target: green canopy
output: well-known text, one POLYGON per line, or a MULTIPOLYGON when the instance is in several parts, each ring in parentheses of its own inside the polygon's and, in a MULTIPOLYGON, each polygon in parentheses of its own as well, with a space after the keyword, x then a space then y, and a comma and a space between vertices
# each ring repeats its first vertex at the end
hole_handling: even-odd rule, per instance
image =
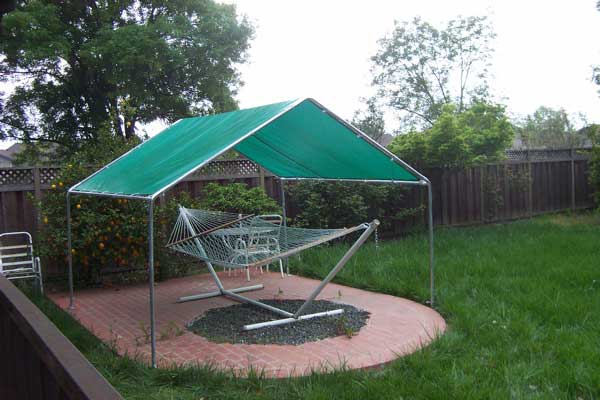
POLYGON ((178 182, 194 171, 232 148, 254 161, 281 178, 404 182, 409 183, 425 183, 426 178, 358 130, 342 120, 311 98, 284 102, 220 114, 182 119, 114 161, 72 188, 69 192, 153 198, 178 182))

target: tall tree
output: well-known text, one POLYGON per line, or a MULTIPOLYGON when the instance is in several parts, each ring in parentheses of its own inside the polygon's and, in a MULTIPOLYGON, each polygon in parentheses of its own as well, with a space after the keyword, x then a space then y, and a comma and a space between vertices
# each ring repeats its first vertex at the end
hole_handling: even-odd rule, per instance
POLYGON ((137 125, 159 119, 170 121, 192 114, 217 112, 237 107, 233 97, 241 81, 236 66, 243 62, 253 33, 251 23, 236 14, 235 6, 216 3, 212 0, 184 0, 180 1, 150 0, 66 1, 32 0, 17 2, 16 9, 3 16, 0 34, 0 76, 5 81, 10 81, 17 87, 5 101, 0 121, 0 139, 13 138, 24 141, 51 141, 73 148, 83 141, 96 139, 100 132, 108 132, 119 137, 129 138, 133 136, 137 125))
POLYGON ((486 16, 461 18, 450 20, 442 30, 417 17, 409 22, 396 22, 394 32, 379 41, 379 50, 372 59, 373 84, 383 102, 393 110, 398 111, 407 127, 430 127, 441 114, 444 105, 451 103, 456 104, 456 112, 461 113, 474 99, 485 100, 489 92, 487 81, 489 63, 492 52, 491 41, 496 36, 486 16))
POLYGON ((358 128, 363 132, 378 142, 385 133, 385 125, 384 114, 380 107, 377 104, 375 98, 366 99, 366 109, 356 111, 352 120, 352 124, 358 128))
MULTIPOLYGON (((584 130, 579 131, 575 129, 575 125, 572 120, 564 109, 553 109, 549 107, 541 106, 532 114, 527 116, 518 123, 518 134, 525 146, 531 148, 563 148, 573 146, 578 147, 584 144, 587 137, 584 130)), ((585 119, 581 117, 581 125, 585 125, 585 119)))

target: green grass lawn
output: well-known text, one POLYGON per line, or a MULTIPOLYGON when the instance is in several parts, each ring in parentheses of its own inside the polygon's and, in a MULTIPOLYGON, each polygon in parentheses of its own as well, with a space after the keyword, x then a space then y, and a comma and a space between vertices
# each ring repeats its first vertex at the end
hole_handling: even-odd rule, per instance
MULTIPOLYGON (((365 371, 341 371, 331 374, 279 380, 262 379, 258 374, 248 379, 240 379, 205 368, 152 370, 133 360, 116 356, 70 318, 47 301, 38 299, 37 303, 90 360, 127 399, 198 399, 202 398, 253 399, 327 399, 338 398, 361 399, 469 399, 539 398, 556 399, 600 399, 600 219, 593 213, 572 216, 558 215, 500 225, 468 228, 438 229, 436 233, 437 289, 437 308, 449 324, 447 332, 430 346, 412 355, 402 358, 379 370, 365 371)), ((363 248, 339 275, 335 282, 414 299, 423 303, 428 297, 427 244, 425 235, 415 235, 402 240, 383 242, 377 250, 371 242, 363 248)), ((344 245, 304 252, 302 260, 292 262, 292 272, 322 278, 344 251, 344 245)))

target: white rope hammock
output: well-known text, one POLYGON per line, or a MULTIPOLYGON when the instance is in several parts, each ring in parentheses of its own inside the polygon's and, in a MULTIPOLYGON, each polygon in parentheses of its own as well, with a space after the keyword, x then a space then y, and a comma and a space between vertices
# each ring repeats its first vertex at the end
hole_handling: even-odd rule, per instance
POLYGON ((355 231, 367 229, 369 224, 362 224, 352 228, 334 229, 309 229, 283 226, 281 217, 277 215, 246 215, 184 208, 180 207, 179 215, 167 245, 171 249, 220 266, 234 268, 260 267, 318 245, 347 235, 355 231))
POLYGON ((243 326, 244 331, 289 323, 305 319, 342 314, 344 309, 339 309, 311 314, 304 313, 308 307, 362 245, 379 224, 377 220, 350 228, 338 229, 308 229, 282 226, 282 217, 277 215, 256 216, 191 209, 180 207, 178 218, 167 245, 171 249, 194 257, 206 262, 207 267, 217 286, 217 291, 182 297, 177 300, 183 302, 198 300, 219 296, 223 296, 270 310, 284 318, 243 326), (232 268, 249 268, 253 266, 260 267, 288 257, 301 251, 347 235, 358 230, 364 231, 296 312, 293 313, 238 294, 247 291, 259 290, 263 288, 261 284, 231 289, 225 289, 213 266, 214 264, 232 268))

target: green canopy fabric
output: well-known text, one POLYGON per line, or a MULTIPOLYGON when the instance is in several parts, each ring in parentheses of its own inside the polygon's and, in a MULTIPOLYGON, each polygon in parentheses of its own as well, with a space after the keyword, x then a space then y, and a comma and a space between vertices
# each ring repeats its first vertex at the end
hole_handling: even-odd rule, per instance
POLYGON ((312 99, 305 99, 278 103, 253 108, 214 115, 182 119, 70 189, 71 192, 111 195, 133 196, 153 198, 178 182, 190 173, 232 148, 282 178, 294 178, 375 181, 391 181, 413 183, 425 180, 422 175, 340 119, 312 99))

